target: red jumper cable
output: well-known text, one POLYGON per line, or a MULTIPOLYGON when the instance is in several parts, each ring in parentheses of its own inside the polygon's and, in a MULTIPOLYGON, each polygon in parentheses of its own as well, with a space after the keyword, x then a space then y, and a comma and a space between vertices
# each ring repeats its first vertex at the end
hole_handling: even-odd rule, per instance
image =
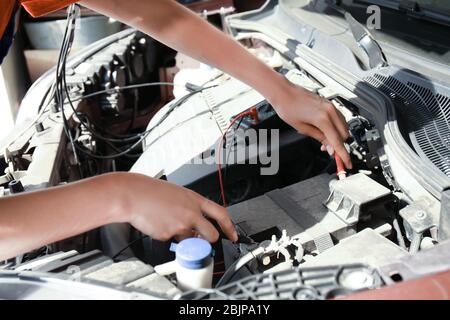
POLYGON ((221 152, 224 140, 225 140, 226 135, 228 132, 233 126, 237 121, 246 116, 250 116, 252 118, 256 121, 258 121, 258 114, 256 108, 257 107, 253 107, 248 111, 246 111, 239 114, 233 119, 223 134, 218 147, 218 172, 220 189, 222 202, 224 207, 226 207, 227 206, 226 201, 222 175, 221 164, 221 152))

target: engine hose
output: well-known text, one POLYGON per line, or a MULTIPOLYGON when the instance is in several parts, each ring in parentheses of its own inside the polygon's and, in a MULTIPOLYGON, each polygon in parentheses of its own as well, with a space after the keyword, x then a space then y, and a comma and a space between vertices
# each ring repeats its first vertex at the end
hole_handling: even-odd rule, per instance
POLYGON ((226 271, 216 285, 216 289, 217 288, 224 285, 228 283, 228 281, 232 279, 237 273, 240 270, 246 265, 250 262, 252 261, 265 252, 265 248, 261 247, 259 247, 254 250, 248 253, 239 259, 234 262, 226 271))

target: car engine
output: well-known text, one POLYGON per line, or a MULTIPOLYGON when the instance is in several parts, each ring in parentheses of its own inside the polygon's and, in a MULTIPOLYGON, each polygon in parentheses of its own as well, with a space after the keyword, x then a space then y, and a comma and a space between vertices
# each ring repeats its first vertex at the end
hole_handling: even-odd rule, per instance
POLYGON ((129 29, 100 41, 67 61, 66 76, 68 91, 65 111, 51 98, 55 70, 50 71, 32 87, 22 104, 17 127, 2 144, 0 197, 64 184, 108 172, 129 171, 168 181, 189 188, 220 204, 226 199, 227 209, 239 233, 239 241, 235 244, 222 237, 215 245, 213 288, 185 292, 178 289, 175 276, 158 272, 158 267, 174 259, 169 242, 155 241, 126 224, 109 225, 38 249, 0 264, 0 269, 9 276, 0 276, 0 281, 11 286, 0 286, 0 296, 13 297, 31 296, 42 278, 47 284, 42 292, 49 294, 70 282, 74 286, 71 293, 74 297, 90 297, 94 286, 112 298, 141 299, 329 299, 377 288, 447 270, 450 266, 449 245, 450 229, 448 121, 450 86, 422 78, 404 68, 382 61, 374 68, 365 66, 361 51, 357 54, 303 20, 296 21, 291 9, 299 7, 306 1, 269 1, 259 10, 227 16, 224 28, 246 48, 292 82, 329 100, 345 116, 351 136, 346 143, 354 168, 344 173, 335 158, 320 150, 320 143, 295 131, 277 115, 272 105, 254 89, 214 68, 202 64, 172 50, 145 34, 129 29), (316 44, 312 45, 304 39, 315 33, 316 44), (425 113, 423 108, 432 108, 433 113, 425 113))

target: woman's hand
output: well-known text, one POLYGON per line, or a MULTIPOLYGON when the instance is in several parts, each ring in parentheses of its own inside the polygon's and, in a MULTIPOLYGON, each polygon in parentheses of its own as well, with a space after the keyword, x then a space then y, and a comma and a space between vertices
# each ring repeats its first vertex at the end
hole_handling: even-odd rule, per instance
POLYGON ((343 116, 330 102, 323 98, 291 83, 284 78, 280 78, 282 84, 281 89, 277 90, 270 101, 281 118, 299 132, 312 137, 320 142, 327 148, 331 154, 333 149, 340 156, 347 168, 351 169, 352 165, 350 157, 343 143, 349 137, 347 124, 343 116))
POLYGON ((183 238, 198 234, 210 242, 217 242, 219 235, 217 229, 206 218, 215 220, 229 239, 237 242, 237 233, 225 208, 211 201, 188 189, 160 180, 153 179, 143 175, 135 174, 122 174, 118 183, 127 190, 130 190, 125 197, 125 208, 122 212, 126 212, 125 220, 144 233, 158 240, 168 240, 174 237, 183 238))

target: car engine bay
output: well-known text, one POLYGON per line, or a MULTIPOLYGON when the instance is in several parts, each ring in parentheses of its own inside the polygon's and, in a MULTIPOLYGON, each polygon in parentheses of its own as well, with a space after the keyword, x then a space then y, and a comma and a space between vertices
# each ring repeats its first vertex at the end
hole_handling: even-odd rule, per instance
MULTIPOLYGON (((414 88, 415 75, 397 66, 381 65, 374 69, 358 67, 358 73, 345 67, 346 62, 331 59, 318 51, 278 27, 284 7, 299 5, 302 1, 268 1, 260 10, 227 16, 224 28, 245 47, 293 83, 329 100, 345 117, 351 134, 346 146, 352 158, 353 169, 344 173, 333 157, 320 150, 320 142, 297 132, 283 121, 263 96, 245 84, 214 68, 202 64, 174 51, 145 34, 129 29, 98 42, 67 61, 65 76, 67 89, 62 110, 52 97, 55 70, 50 71, 32 87, 22 104, 19 124, 2 146, 0 165, 0 197, 64 184, 109 172, 126 171, 147 175, 186 187, 220 204, 226 199, 227 209, 239 233, 239 241, 235 244, 222 237, 215 245, 213 288, 186 292, 179 290, 174 275, 158 273, 158 267, 174 259, 169 242, 155 241, 126 224, 109 225, 44 247, 0 264, 7 277, 0 276, 0 282, 12 285, 0 287, 0 295, 11 296, 13 283, 29 293, 37 284, 32 279, 46 279, 49 292, 73 282, 72 295, 89 296, 91 286, 103 287, 111 297, 170 299, 326 299, 345 296, 358 291, 374 289, 449 269, 450 204, 448 160, 438 148, 449 149, 422 130, 410 130, 405 104, 412 109, 422 107, 416 98, 393 93, 403 78, 430 106, 435 103, 421 79, 414 88), (27 275, 20 284, 15 279, 27 275), (221 183, 225 194, 221 200, 221 183)), ((449 107, 450 87, 439 83, 435 88, 438 107, 449 107)), ((330 42, 328 49, 340 54, 353 66, 357 66, 357 57, 330 42)), ((447 131, 440 131, 442 140, 448 139, 447 131)), ((443 122, 447 118, 436 115, 436 121, 443 122)))

